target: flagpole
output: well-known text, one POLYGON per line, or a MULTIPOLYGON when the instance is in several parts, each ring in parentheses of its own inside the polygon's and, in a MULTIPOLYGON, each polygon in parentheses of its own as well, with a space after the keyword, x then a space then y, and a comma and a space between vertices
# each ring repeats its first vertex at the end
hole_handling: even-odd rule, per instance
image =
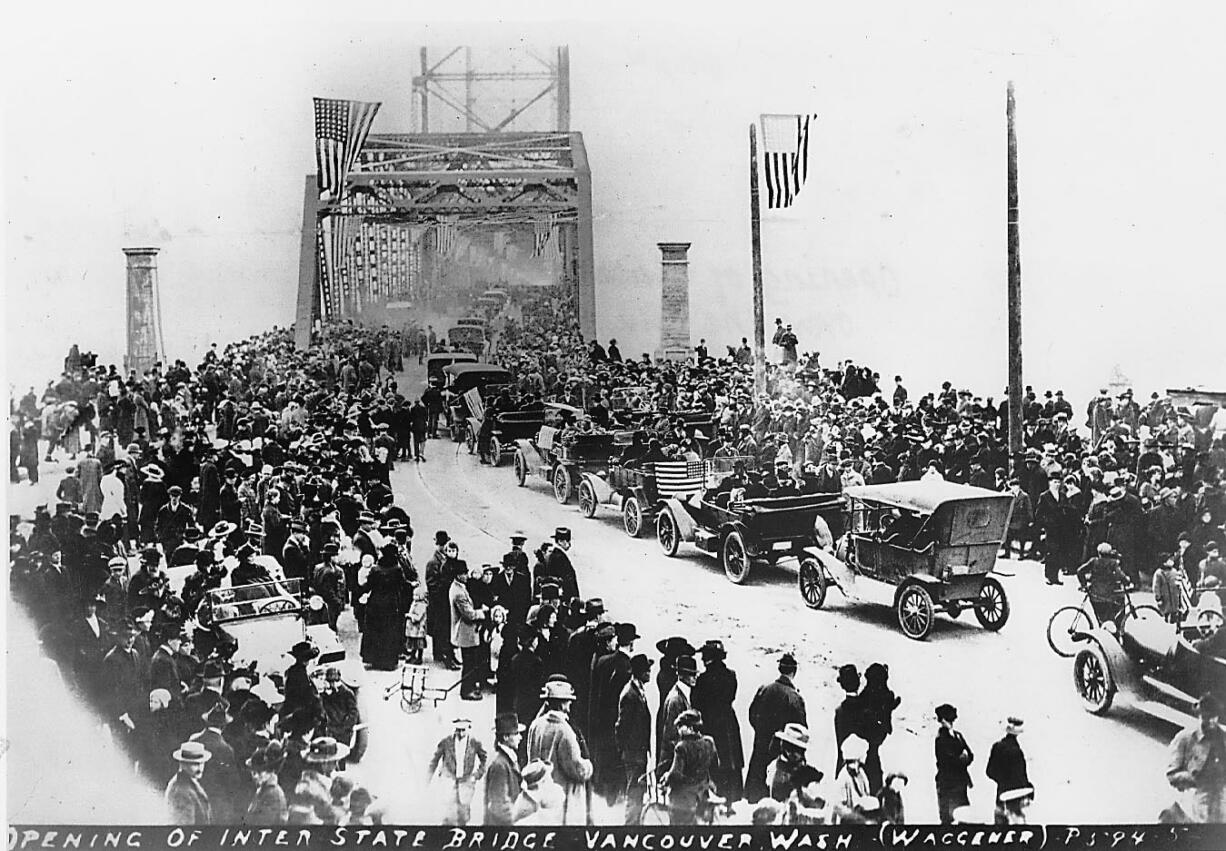
POLYGON ((1021 277, 1017 172, 1017 143, 1014 122, 1015 104, 1013 82, 1007 84, 1007 233, 1008 327, 1008 439, 1011 462, 1008 468, 1012 471, 1018 467, 1018 456, 1022 451, 1023 406, 1022 383, 1021 277))
POLYGON ((755 400, 765 392, 765 352, 760 227, 760 207, 757 165, 757 146, 755 125, 751 122, 749 130, 750 157, 749 162, 750 192, 750 206, 754 324, 754 366, 753 371, 755 400))

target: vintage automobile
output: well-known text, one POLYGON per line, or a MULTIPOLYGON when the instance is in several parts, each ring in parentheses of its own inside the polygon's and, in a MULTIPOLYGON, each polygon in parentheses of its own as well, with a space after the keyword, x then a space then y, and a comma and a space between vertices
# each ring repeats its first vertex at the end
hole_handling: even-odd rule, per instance
POLYGON ((656 517, 656 538, 663 552, 670 557, 677 555, 682 541, 693 542, 698 549, 717 556, 728 579, 737 585, 747 583, 755 564, 775 564, 794 557, 803 568, 817 564, 813 549, 827 549, 833 546, 842 527, 842 504, 838 494, 816 494, 770 498, 743 499, 739 490, 721 492, 711 484, 730 472, 737 459, 721 458, 708 461, 706 488, 702 493, 664 499, 658 507, 656 517), (714 468, 715 461, 729 467, 726 471, 714 468))
MULTIPOLYGON (((490 443, 490 459, 493 466, 500 466, 503 456, 515 456, 517 449, 517 441, 536 437, 544 421, 544 413, 538 409, 528 411, 506 411, 495 414, 490 443)), ((470 454, 476 453, 477 436, 483 423, 484 417, 471 419, 466 440, 470 454)))
POLYGON ((517 439, 514 463, 515 475, 519 486, 525 486, 529 476, 534 473, 551 484, 556 500, 563 505, 570 501, 582 473, 601 469, 607 466, 614 442, 614 432, 568 430, 569 425, 585 421, 582 410, 570 405, 550 402, 545 405, 544 422, 534 439, 517 439))
POLYGON ((345 650, 337 636, 327 624, 307 625, 307 603, 300 579, 278 579, 274 581, 214 589, 206 594, 196 615, 203 625, 219 625, 238 641, 238 650, 234 658, 235 665, 243 666, 254 662, 261 673, 285 670, 289 663, 286 654, 290 647, 305 638, 310 640, 322 651, 317 660, 321 666, 345 660, 345 650))
POLYGON ((449 365, 443 369, 444 384, 443 389, 447 420, 453 440, 458 443, 467 440, 473 422, 479 429, 479 417, 484 408, 481 397, 511 382, 512 376, 504 367, 482 362, 466 362, 449 365), (478 394, 477 399, 472 398, 472 390, 478 394))
POLYGON ((1226 700, 1226 660, 1197 649, 1193 643, 1221 628, 1222 620, 1220 613, 1201 610, 1199 620, 1195 615, 1183 624, 1172 624, 1157 616, 1130 617, 1087 630, 1073 661, 1074 686, 1086 711, 1103 716, 1115 705, 1133 708, 1183 727, 1196 723, 1196 703, 1203 694, 1212 693, 1226 700))
POLYGON ((486 338, 484 326, 466 325, 456 325, 448 330, 447 334, 448 344, 453 348, 469 352, 478 358, 484 354, 486 346, 486 338))
POLYGON ((477 357, 469 352, 445 352, 428 355, 426 359, 427 384, 436 383, 441 386, 445 377, 443 370, 448 366, 459 363, 472 363, 477 361, 477 357))
MULTIPOLYGON (((596 517, 599 505, 608 505, 621 512, 624 529, 629 536, 638 537, 647 529, 654 529, 656 512, 664 500, 699 493, 705 486, 705 465, 703 461, 674 460, 624 464, 618 462, 615 457, 610 458, 606 469, 581 473, 578 489, 578 500, 581 513, 588 518, 596 517)), ((630 442, 623 437, 631 432, 616 433, 615 446, 630 442)))
POLYGON ((826 554, 800 569, 799 593, 810 608, 822 608, 832 584, 848 597, 891 605, 895 609, 901 631, 910 638, 922 641, 932 629, 936 610, 941 609, 954 618, 969 607, 985 629, 1000 630, 1009 617, 1009 605, 1002 583, 991 575, 1007 526, 1012 503, 1012 495, 945 481, 909 481, 898 483, 852 487, 844 491, 846 532, 833 555, 826 554))

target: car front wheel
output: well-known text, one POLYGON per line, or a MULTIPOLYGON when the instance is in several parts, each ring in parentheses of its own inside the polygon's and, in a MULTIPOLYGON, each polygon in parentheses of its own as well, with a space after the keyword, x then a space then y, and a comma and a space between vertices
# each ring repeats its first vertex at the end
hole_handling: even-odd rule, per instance
POLYGON ((748 580, 752 565, 742 534, 734 530, 727 534, 721 548, 721 560, 725 573, 729 580, 738 585, 743 584, 748 580))
POLYGON ((924 640, 931 630, 934 618, 934 609, 931 595, 923 585, 914 582, 905 586, 898 595, 896 606, 897 617, 901 631, 908 637, 917 640, 924 640))
POLYGON ((1080 650, 1075 657, 1073 666, 1074 684, 1085 709, 1093 714, 1102 715, 1108 712, 1112 704, 1116 689, 1113 676, 1105 655, 1097 643, 1091 643, 1080 650))

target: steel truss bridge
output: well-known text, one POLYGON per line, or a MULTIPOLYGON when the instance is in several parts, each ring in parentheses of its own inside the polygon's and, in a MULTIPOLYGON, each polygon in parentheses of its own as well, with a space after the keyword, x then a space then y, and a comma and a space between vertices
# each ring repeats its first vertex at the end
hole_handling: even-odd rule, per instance
POLYGON ((338 198, 321 198, 315 174, 305 180, 299 287, 295 327, 298 346, 307 346, 315 320, 362 316, 363 311, 395 300, 428 297, 446 282, 448 268, 462 262, 461 250, 472 260, 475 245, 486 261, 506 249, 509 238, 536 240, 534 254, 552 259, 556 282, 575 297, 582 333, 595 336, 595 298, 590 171, 581 133, 575 132, 528 132, 370 134, 338 198))

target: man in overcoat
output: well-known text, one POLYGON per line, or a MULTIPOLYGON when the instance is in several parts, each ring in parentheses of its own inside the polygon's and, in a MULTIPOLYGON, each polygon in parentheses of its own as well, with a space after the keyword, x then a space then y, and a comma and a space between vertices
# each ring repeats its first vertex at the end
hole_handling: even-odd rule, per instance
POLYGON ((679 736, 676 725, 677 718, 684 712, 692 708, 691 695, 698 673, 696 660, 690 655, 684 655, 677 658, 675 664, 677 680, 665 698, 657 723, 657 736, 658 748, 656 758, 657 774, 662 777, 672 764, 673 750, 679 736))
POLYGON ((593 785, 594 790, 611 803, 616 801, 624 790, 624 773, 614 732, 616 724, 621 693, 631 678, 630 660, 635 641, 640 637, 633 623, 619 623, 614 626, 616 647, 614 651, 593 660, 591 678, 592 686, 589 702, 588 736, 598 757, 593 785))
POLYGON ((780 675, 774 682, 761 686, 750 704, 749 714, 750 722, 755 732, 754 743, 745 783, 746 798, 753 804, 767 795, 766 770, 772 756, 771 745, 776 733, 789 723, 808 725, 804 699, 794 685, 793 679, 798 668, 795 656, 785 652, 777 664, 780 675))
POLYGON ((522 778, 518 755, 518 748, 525 729, 514 713, 498 713, 495 718, 496 747, 486 775, 484 800, 485 804, 484 825, 513 825, 514 805, 521 792, 522 778))
POLYGON ((739 800, 743 795, 743 776, 744 758, 740 727, 733 706, 737 691, 737 675, 725 665, 726 651, 721 640, 709 640, 699 649, 705 669, 697 678, 692 694, 693 708, 702 714, 704 731, 715 743, 719 758, 711 773, 718 794, 729 801, 739 800))
POLYGON ((969 805, 968 790, 972 784, 968 769, 974 758, 973 753, 960 732, 953 728, 958 715, 956 708, 949 704, 941 704, 935 711, 939 726, 935 742, 936 786, 940 823, 945 824, 953 823, 955 809, 969 805))
POLYGON ((631 677, 620 693, 614 730, 614 736, 624 774, 624 788, 626 796, 625 824, 639 825, 646 785, 651 737, 651 718, 644 687, 649 680, 652 660, 644 654, 637 654, 630 659, 631 677))
POLYGON ((166 787, 164 798, 169 812, 170 822, 175 825, 207 825, 213 822, 210 801, 200 782, 204 774, 206 762, 212 757, 211 753, 198 741, 184 742, 172 756, 178 763, 179 768, 166 787))

